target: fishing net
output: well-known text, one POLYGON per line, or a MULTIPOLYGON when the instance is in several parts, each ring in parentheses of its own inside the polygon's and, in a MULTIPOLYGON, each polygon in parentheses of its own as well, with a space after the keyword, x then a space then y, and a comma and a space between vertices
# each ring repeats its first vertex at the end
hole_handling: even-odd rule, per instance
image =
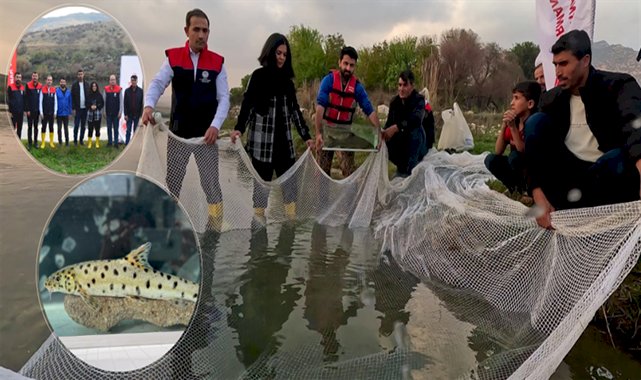
MULTIPOLYGON (((196 314, 180 341, 163 357, 147 367, 127 372, 104 372, 79 361, 53 335, 20 371, 26 376, 45 379, 76 378, 134 379, 141 378, 346 378, 410 378, 549 379, 603 303, 635 265, 641 252, 641 202, 555 212, 552 216, 554 231, 538 228, 527 207, 488 188, 485 181, 492 178, 483 165, 483 156, 430 152, 408 178, 389 180, 386 148, 372 155, 347 179, 333 180, 322 172, 308 150, 286 174, 271 182, 260 180, 242 146, 221 138, 215 146, 175 137, 162 127, 147 128, 138 172, 165 184, 182 204, 199 232, 203 258, 203 282, 196 314), (309 255, 302 268, 283 271, 279 265, 296 259, 273 257, 268 276, 300 278, 307 290, 292 290, 295 296, 271 303, 255 294, 269 289, 260 283, 250 292, 246 285, 259 280, 248 274, 237 282, 231 281, 234 266, 254 249, 260 229, 280 236, 278 244, 283 244, 284 234, 310 235, 298 243, 299 255, 309 255), (347 318, 364 318, 365 310, 377 311, 378 334, 352 353, 341 352, 336 343, 347 318), (246 343, 233 326, 255 323, 256 335, 269 333, 265 344, 253 351, 239 350, 246 343), (339 236, 319 248, 314 236, 348 225, 349 245, 339 236), (285 304, 299 305, 273 329, 262 327, 260 320, 275 318, 285 304), (185 171, 167 173, 167 157, 178 152, 184 156, 171 158, 183 162, 185 171), (243 297, 245 308, 238 312, 238 302, 225 302, 221 295, 237 292, 243 297), (457 337, 472 349, 460 352, 447 341, 457 337), (265 217, 257 216, 253 206, 266 199, 265 217), (290 324, 300 327, 297 334, 282 335, 290 324), (311 330, 318 331, 314 338, 293 339, 311 330), (342 310, 343 319, 334 319, 332 309, 342 310), (305 221, 316 223, 311 231, 304 228, 305 221), (230 283, 240 283, 240 290, 228 289, 230 283), (431 339, 440 334, 447 339, 431 339), (332 284, 347 282, 340 288, 332 284), (326 282, 314 282, 323 276, 326 282)), ((273 291, 279 296, 289 291, 278 285, 273 291)))

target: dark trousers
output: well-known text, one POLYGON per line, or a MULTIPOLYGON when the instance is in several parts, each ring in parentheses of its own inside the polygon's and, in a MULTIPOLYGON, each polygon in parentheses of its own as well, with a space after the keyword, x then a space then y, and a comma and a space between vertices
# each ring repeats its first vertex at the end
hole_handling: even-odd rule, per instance
POLYGON ((54 121, 54 115, 52 114, 50 115, 43 115, 42 120, 41 133, 46 133, 48 126, 48 131, 51 133, 55 132, 54 131, 53 123, 54 121))
POLYGON ((69 138, 68 127, 69 117, 67 116, 57 116, 56 120, 57 124, 58 138, 59 144, 63 144, 63 132, 64 134, 64 140, 67 146, 69 145, 69 138))
POLYGON ((518 191, 522 192, 526 190, 525 163, 524 154, 519 152, 515 149, 513 149, 508 156, 503 155, 489 154, 485 160, 485 165, 490 172, 500 181, 505 185, 510 192, 518 191))
POLYGON ((194 145, 182 142, 170 137, 168 140, 167 153, 167 170, 166 181, 170 192, 175 198, 179 198, 183 180, 186 173, 186 168, 192 154, 194 155, 195 161, 199 171, 200 182, 209 204, 213 204, 222 202, 222 194, 219 182, 218 147, 216 144, 210 145, 194 145))
MULTIPOLYGON (((260 161, 252 157, 252 163, 259 176, 265 181, 272 181, 273 174, 275 171, 278 178, 290 168, 294 165, 295 160, 289 157, 289 149, 280 149, 273 152, 272 162, 266 162, 260 161)), ((267 208, 269 190, 264 188, 255 180, 253 194, 253 207, 267 208)), ((283 200, 285 204, 290 203, 296 200, 297 189, 296 184, 292 182, 283 187, 283 200)))
POLYGON ((21 113, 13 113, 11 114, 12 124, 13 126, 16 131, 18 138, 21 139, 22 128, 24 116, 24 112, 19 112, 21 113))
POLYGON ((76 110, 74 120, 74 127, 73 131, 74 137, 74 144, 77 144, 79 140, 81 145, 83 143, 86 123, 87 121, 87 108, 83 109, 76 110))
MULTIPOLYGON (((347 177, 353 173, 356 169, 354 161, 354 152, 344 151, 338 151, 339 166, 344 177, 347 177)), ((325 150, 321 150, 317 153, 317 157, 319 165, 322 169, 327 175, 331 176, 331 170, 332 162, 334 155, 334 151, 325 150)))
POLYGON ((132 128, 133 129, 133 133, 135 133, 139 121, 139 117, 128 117, 127 121, 126 122, 126 139, 125 144, 129 143, 132 132, 132 128))
POLYGON ((112 145, 118 146, 118 138, 119 140, 118 131, 118 122, 119 120, 117 115, 106 115, 108 145, 112 145))
POLYGON ((30 112, 30 114, 27 119, 28 119, 28 143, 30 147, 32 145, 37 146, 38 137, 37 139, 38 132, 39 112, 30 112))
POLYGON ((564 141, 565 136, 558 135, 558 127, 552 123, 548 115, 538 113, 529 117, 525 125, 526 149, 525 154, 527 171, 533 182, 533 186, 540 187, 552 205, 557 209, 563 209, 594 206, 639 200, 640 180, 638 171, 632 161, 627 157, 622 149, 618 148, 606 152, 594 163, 581 160, 568 150, 564 141))
POLYGON ((97 120, 95 121, 89 121, 88 124, 88 138, 92 139, 93 135, 94 130, 95 132, 96 139, 100 137, 100 132, 101 120, 97 120))
POLYGON ((389 159, 397 168, 398 174, 402 176, 408 176, 416 165, 421 161, 427 152, 427 148, 425 142, 425 133, 422 127, 405 133, 398 132, 386 143, 389 155, 389 159))

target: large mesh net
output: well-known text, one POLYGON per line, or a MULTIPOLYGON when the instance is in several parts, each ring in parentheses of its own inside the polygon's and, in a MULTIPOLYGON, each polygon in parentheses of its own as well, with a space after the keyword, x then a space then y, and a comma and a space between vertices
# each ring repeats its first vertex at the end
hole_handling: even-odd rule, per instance
POLYGON ((203 257, 203 286, 194 319, 179 342, 162 358, 145 368, 128 372, 106 372, 80 362, 53 335, 20 371, 26 376, 45 379, 74 378, 332 378, 415 378, 544 379, 550 377, 600 307, 637 262, 641 251, 641 202, 555 212, 552 216, 554 231, 538 228, 527 207, 488 188, 485 183, 491 176, 483 165, 483 156, 430 152, 407 179, 388 180, 386 150, 370 155, 351 177, 334 181, 321 171, 308 150, 286 174, 271 182, 260 180, 242 146, 223 139, 211 147, 199 140, 180 140, 161 127, 147 128, 138 172, 165 184, 183 205, 200 234, 203 257), (305 291, 278 285, 273 290, 275 298, 256 296, 270 291, 270 280, 287 277, 305 283, 305 291), (360 321, 353 329, 362 342, 347 343, 339 336, 350 318, 360 321), (167 173, 167 160, 177 153, 186 170, 167 173), (238 332, 243 324, 254 324, 251 343, 238 332), (265 218, 255 216, 254 205, 267 197, 265 218), (238 266, 250 267, 237 282, 231 280, 238 266), (268 235, 279 235, 275 248, 261 241, 268 235), (250 269, 261 265, 266 267, 266 279, 250 269), (373 318, 381 326, 369 331, 366 326, 373 318), (472 349, 454 348, 457 339, 472 349), (377 313, 368 320, 367 310, 377 313), (302 237, 292 244, 294 234, 302 237), (280 257, 284 245, 288 254, 280 257))

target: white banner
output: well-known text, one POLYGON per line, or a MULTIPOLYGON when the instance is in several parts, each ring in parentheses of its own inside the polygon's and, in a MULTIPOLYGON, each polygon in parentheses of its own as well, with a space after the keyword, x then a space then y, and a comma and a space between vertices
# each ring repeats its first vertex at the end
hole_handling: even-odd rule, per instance
MULTIPOLYGON (((130 79, 133 74, 137 75, 138 79, 138 86, 142 89, 144 84, 143 77, 143 73, 140 60, 138 56, 121 56, 120 76, 120 80, 119 84, 122 88, 121 103, 121 108, 122 114, 118 126, 119 143, 124 143, 126 140, 126 123, 124 117, 124 93, 126 89, 130 87, 130 79)), ((133 137, 133 129, 132 131, 132 139, 133 137)))
POLYGON ((595 7, 596 0, 536 0, 536 17, 538 29, 537 38, 541 53, 539 57, 543 64, 546 87, 548 90, 556 86, 556 81, 555 69, 552 62, 553 57, 550 50, 553 44, 564 34, 574 29, 585 30, 589 35, 591 40, 593 39, 595 7))

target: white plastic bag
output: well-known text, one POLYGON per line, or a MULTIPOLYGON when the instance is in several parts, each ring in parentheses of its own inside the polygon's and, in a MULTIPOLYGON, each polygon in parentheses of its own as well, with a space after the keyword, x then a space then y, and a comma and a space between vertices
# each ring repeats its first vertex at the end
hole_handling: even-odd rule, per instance
POLYGON ((458 151, 471 150, 474 146, 473 137, 466 120, 460 108, 457 103, 454 103, 453 109, 447 109, 441 112, 444 124, 437 146, 438 150, 453 150, 458 151))

